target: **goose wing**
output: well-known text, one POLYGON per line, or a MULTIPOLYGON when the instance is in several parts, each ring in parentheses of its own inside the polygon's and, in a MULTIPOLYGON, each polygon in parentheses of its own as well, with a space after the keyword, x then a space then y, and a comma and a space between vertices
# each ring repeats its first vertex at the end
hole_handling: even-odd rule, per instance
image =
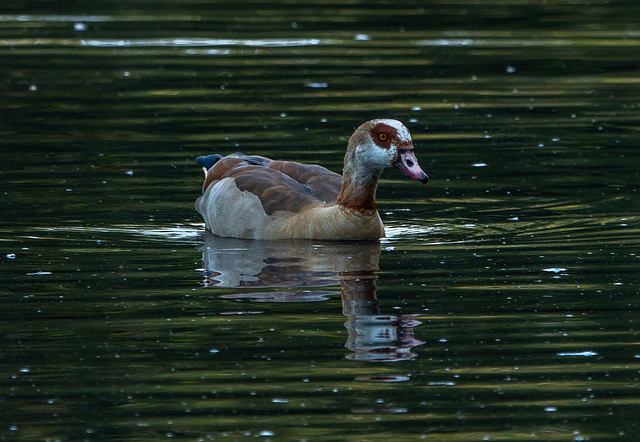
MULTIPOLYGON (((294 162, 276 161, 260 156, 248 156, 240 153, 217 158, 214 163, 208 170, 203 187, 203 193, 211 185, 225 178, 233 178, 238 188, 242 191, 250 192, 258 197, 266 213, 270 215, 278 210, 297 213, 304 207, 311 204, 335 204, 341 186, 342 178, 339 174, 332 172, 321 166, 294 162)), ((206 162, 199 159, 200 164, 206 162)))

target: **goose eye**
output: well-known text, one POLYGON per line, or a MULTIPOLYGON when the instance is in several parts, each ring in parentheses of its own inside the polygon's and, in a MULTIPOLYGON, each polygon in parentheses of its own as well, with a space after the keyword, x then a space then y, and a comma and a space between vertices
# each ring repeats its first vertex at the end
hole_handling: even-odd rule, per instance
POLYGON ((379 139, 382 141, 386 141, 388 137, 387 136, 385 133, 380 133, 379 135, 379 139))

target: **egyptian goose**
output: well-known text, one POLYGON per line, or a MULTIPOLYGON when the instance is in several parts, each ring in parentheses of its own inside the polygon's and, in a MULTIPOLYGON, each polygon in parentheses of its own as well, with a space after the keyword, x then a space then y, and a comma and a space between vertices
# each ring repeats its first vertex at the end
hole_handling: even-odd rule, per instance
POLYGON ((425 183, 429 179, 418 163, 409 131, 401 122, 391 119, 375 119, 367 122, 358 127, 349 139, 342 176, 321 166, 273 160, 260 156, 250 156, 239 153, 226 156, 214 155, 200 157, 196 160, 205 170, 203 193, 196 201, 196 209, 203 216, 207 229, 218 236, 268 240, 296 238, 331 240, 361 240, 378 239, 385 236, 384 227, 376 208, 375 197, 378 179, 385 167, 394 166, 407 176, 425 183))

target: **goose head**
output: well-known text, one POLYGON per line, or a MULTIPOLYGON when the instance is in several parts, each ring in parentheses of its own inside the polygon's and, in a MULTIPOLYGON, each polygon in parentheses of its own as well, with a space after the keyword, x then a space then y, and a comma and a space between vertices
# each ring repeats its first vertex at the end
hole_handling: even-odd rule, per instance
POLYGON ((358 127, 350 138, 345 161, 345 172, 349 169, 357 169, 356 175, 370 175, 377 178, 385 167, 393 166, 409 177, 425 184, 428 182, 428 176, 419 165, 414 150, 412 138, 407 128, 399 121, 392 119, 375 119, 367 122, 358 127))

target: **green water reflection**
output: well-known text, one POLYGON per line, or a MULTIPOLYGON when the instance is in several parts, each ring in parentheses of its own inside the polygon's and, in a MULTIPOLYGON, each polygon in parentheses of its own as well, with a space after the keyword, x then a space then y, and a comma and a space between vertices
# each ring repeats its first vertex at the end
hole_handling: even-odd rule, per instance
POLYGON ((0 184, 0 337, 0 440, 119 440, 245 438, 328 440, 425 439, 438 440, 636 440, 638 431, 640 353, 637 330, 640 241, 638 126, 640 14, 635 1, 510 1, 349 2, 213 2, 14 2, 0 5, 0 184), (228 240, 207 236, 192 204, 200 192, 201 174, 193 160, 198 154, 242 152, 321 164, 339 172, 347 138, 362 121, 380 116, 402 119, 413 133, 419 162, 432 178, 428 186, 417 186, 393 170, 384 171, 377 202, 389 236, 379 243, 261 242, 228 240))

